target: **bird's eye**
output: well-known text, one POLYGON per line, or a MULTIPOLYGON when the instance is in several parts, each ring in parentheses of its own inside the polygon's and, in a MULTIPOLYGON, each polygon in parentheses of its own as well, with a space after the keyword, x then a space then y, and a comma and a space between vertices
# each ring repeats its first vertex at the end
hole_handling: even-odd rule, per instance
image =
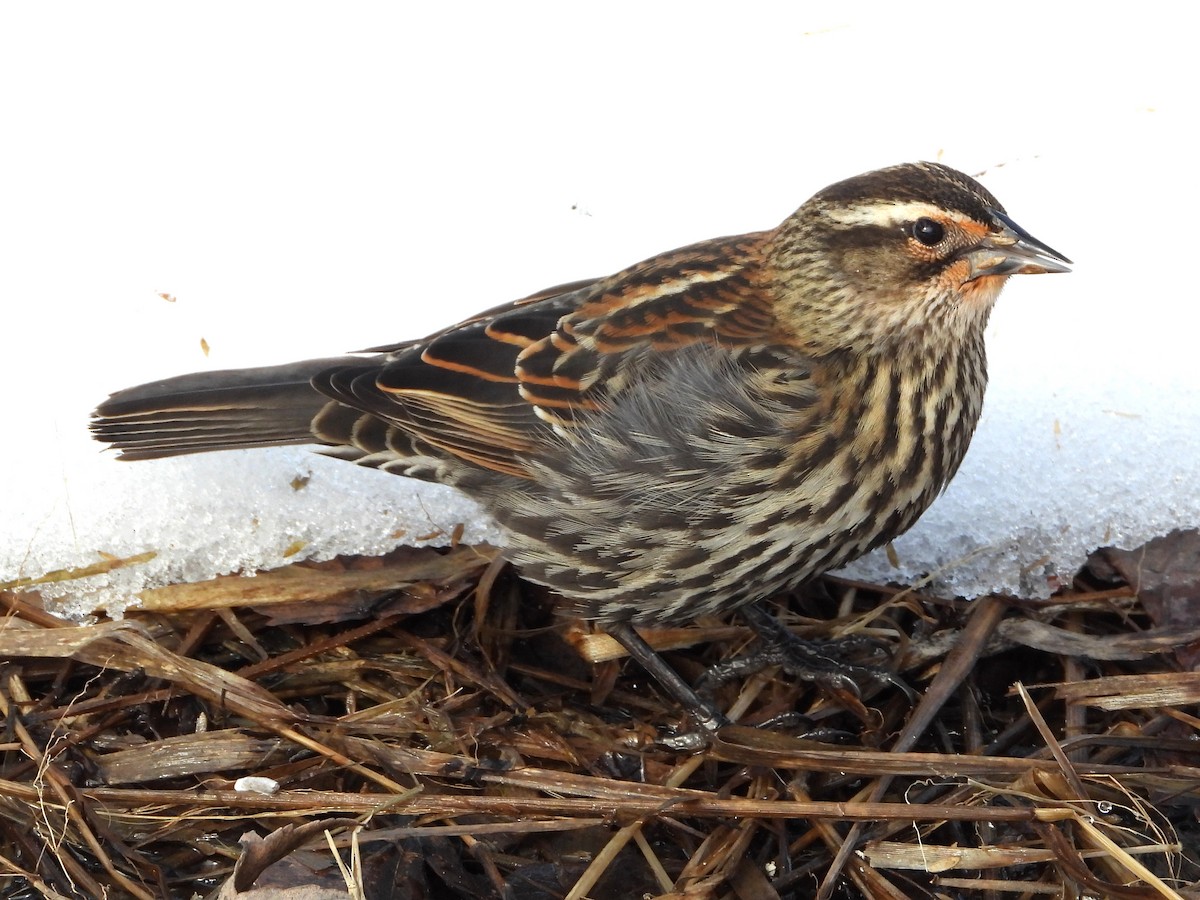
POLYGON ((945 238, 945 232, 943 226, 938 222, 929 218, 923 217, 916 220, 911 227, 912 236, 921 244, 928 247, 936 246, 945 238))

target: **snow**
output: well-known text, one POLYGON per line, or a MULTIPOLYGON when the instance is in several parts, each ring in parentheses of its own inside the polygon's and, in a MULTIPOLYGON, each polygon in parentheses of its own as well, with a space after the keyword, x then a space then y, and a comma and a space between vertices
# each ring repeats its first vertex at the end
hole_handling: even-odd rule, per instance
POLYGON ((1045 595, 1099 545, 1133 546, 1173 528, 1200 526, 1200 376, 1196 365, 1200 302, 1189 271, 1199 198, 1193 160, 1198 104, 1190 64, 1197 13, 1184 5, 1143 4, 1123 19, 1063 11, 858 4, 744 6, 734 17, 726 4, 603 5, 588 13, 556 5, 467 6, 210 4, 202 8, 137 4, 9 7, 0 30, 4 174, 0 186, 0 294, 9 313, 0 338, 6 429, 0 452, 0 582, 154 549, 154 560, 57 589, 68 609, 121 608, 143 586, 347 553, 376 553, 421 536, 444 541, 462 521, 466 540, 500 540, 475 508, 451 493, 289 448, 122 465, 87 438, 87 413, 111 390, 184 371, 275 363, 397 341, 551 284, 599 274, 700 238, 770 227, 826 183, 903 160, 936 158, 981 177, 1023 227, 1076 261, 1072 275, 1012 278, 988 334, 992 379, 982 423, 959 477, 919 525, 895 544, 899 570, 881 553, 854 566, 854 574, 905 581, 932 572, 940 588, 970 595, 996 590, 1045 595))

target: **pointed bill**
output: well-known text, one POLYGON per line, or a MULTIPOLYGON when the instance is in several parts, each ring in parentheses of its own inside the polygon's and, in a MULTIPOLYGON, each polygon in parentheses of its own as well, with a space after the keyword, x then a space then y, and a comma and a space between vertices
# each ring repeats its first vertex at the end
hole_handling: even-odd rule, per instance
POLYGON ((991 213, 993 217, 994 232, 978 246, 965 255, 971 266, 971 278, 1001 275, 1026 274, 1064 273, 1070 271, 1071 260, 1028 233, 1004 213, 993 209, 991 213))

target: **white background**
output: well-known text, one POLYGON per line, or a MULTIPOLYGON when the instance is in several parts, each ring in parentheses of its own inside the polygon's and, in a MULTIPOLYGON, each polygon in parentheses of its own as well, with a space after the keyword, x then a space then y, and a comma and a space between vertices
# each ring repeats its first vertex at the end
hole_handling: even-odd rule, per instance
MULTIPOLYGON (((296 451, 223 455, 193 462, 120 465, 86 438, 87 412, 112 389, 189 370, 280 362, 397 341, 551 284, 610 272, 653 253, 706 237, 771 227, 823 185, 872 168, 912 159, 938 159, 980 177, 1024 227, 1077 262, 1073 275, 1014 279, 999 302, 990 338, 993 383, 983 424, 960 483, 899 550, 912 572, 939 566, 977 546, 1003 550, 984 581, 959 581, 965 591, 997 586, 1038 590, 1103 541, 1135 542, 1174 525, 1200 525, 1195 444, 1200 431, 1197 331, 1196 15, 1187 5, 1143 3, 1117 16, 1044 5, 608 3, 600 4, 6 4, 0 12, 0 372, 4 401, 0 473, 0 580, 152 548, 180 562, 145 570, 153 580, 272 562, 299 535, 313 555, 386 546, 391 523, 355 529, 405 503, 405 483, 296 451), (299 472, 314 475, 309 492, 277 492, 299 472), (1032 570, 1028 564, 1049 552, 1057 562, 1032 570), (234 534, 237 553, 215 549, 234 534)), ((461 512, 441 512, 420 501, 424 520, 446 526, 461 512)))

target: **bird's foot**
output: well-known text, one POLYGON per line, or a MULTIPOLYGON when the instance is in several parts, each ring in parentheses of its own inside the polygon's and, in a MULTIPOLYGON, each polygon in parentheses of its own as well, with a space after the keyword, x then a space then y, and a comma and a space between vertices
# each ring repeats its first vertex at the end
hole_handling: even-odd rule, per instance
POLYGON ((874 642, 858 638, 816 642, 795 637, 784 644, 771 644, 750 655, 719 663, 710 667, 697 684, 697 692, 702 696, 710 696, 722 685, 760 672, 776 665, 795 679, 811 682, 835 694, 848 694, 857 698, 863 695, 859 684, 870 681, 882 681, 894 684, 909 693, 909 688, 888 670, 876 666, 846 662, 846 656, 857 656, 862 649, 874 646, 874 642))
POLYGON ((860 700, 862 695, 860 685, 866 682, 882 682, 896 686, 911 699, 915 699, 915 692, 893 672, 881 666, 847 661, 862 657, 866 650, 878 655, 882 648, 877 642, 859 635, 829 641, 809 641, 796 636, 774 617, 755 605, 742 609, 742 615, 759 634, 763 647, 751 655, 714 665, 706 672, 697 685, 698 695, 711 698, 717 688, 728 682, 749 676, 772 666, 777 666, 794 678, 811 682, 833 695, 860 700))
MULTIPOLYGON (((715 690, 725 683, 748 676, 771 666, 778 666, 793 677, 814 683, 842 701, 844 705, 865 721, 869 717, 862 703, 860 684, 868 682, 885 682, 894 685, 915 700, 916 694, 897 675, 880 666, 848 662, 847 658, 862 658, 865 649, 878 653, 880 645, 871 639, 857 636, 824 642, 807 641, 795 635, 769 614, 755 606, 742 609, 742 615, 761 636, 763 648, 752 655, 712 666, 693 689, 627 624, 609 625, 607 629, 686 710, 697 727, 659 740, 655 743, 664 749, 695 753, 708 746, 718 731, 731 723, 715 703, 715 690)), ((828 731, 816 727, 805 716, 784 716, 763 724, 769 728, 803 728, 806 736, 823 739, 828 731)))

